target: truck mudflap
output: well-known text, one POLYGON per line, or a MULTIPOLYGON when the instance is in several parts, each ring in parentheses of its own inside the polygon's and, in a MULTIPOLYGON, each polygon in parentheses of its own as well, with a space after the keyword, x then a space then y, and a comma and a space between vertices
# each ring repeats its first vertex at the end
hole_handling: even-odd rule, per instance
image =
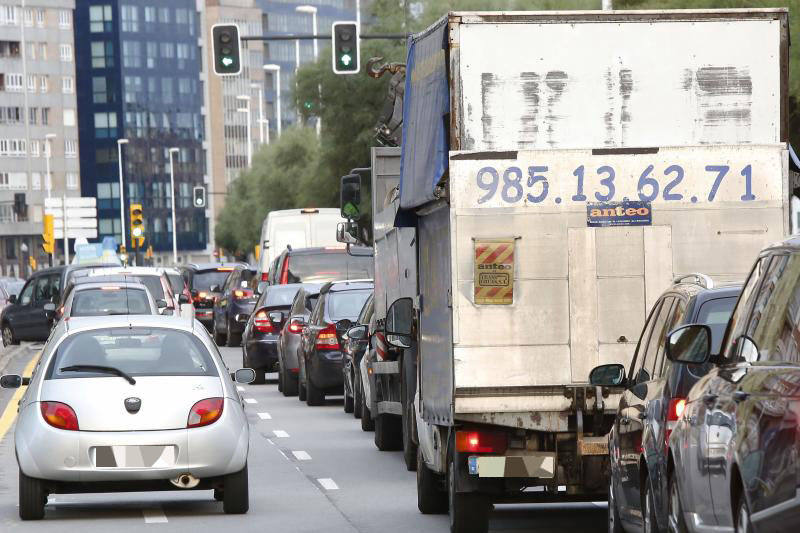
POLYGON ((523 455, 513 456, 468 456, 468 470, 470 475, 476 475, 481 478, 532 478, 551 479, 555 477, 556 469, 556 454, 552 452, 529 452, 523 455))

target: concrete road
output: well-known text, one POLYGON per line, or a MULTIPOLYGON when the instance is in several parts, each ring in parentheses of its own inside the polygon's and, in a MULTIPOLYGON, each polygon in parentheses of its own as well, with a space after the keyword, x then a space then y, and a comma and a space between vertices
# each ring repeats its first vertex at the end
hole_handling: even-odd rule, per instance
MULTIPOLYGON (((151 528, 166 531, 202 531, 221 530, 227 533, 258 531, 289 532, 444 532, 448 530, 447 515, 423 516, 417 511, 415 474, 406 470, 400 452, 380 452, 374 447, 372 433, 363 433, 355 418, 343 412, 341 398, 330 399, 325 406, 311 408, 293 398, 284 398, 277 390, 274 381, 264 385, 250 385, 239 387, 248 407, 251 427, 251 442, 249 462, 250 490, 250 512, 242 516, 226 516, 210 491, 72 495, 50 496, 45 520, 38 522, 20 522, 17 512, 17 492, 18 472, 14 454, 12 424, 0 442, 0 531, 70 532, 74 533, 146 531, 151 528)), ((605 506, 601 504, 568 504, 564 505, 497 505, 491 519, 491 531, 578 532, 605 531, 605 506)), ((17 348, 9 359, 5 373, 20 373, 36 355, 35 349, 17 348)), ((220 348, 231 370, 241 366, 241 350, 237 348, 220 348)), ((5 411, 14 391, 0 391, 0 413, 5 411)))

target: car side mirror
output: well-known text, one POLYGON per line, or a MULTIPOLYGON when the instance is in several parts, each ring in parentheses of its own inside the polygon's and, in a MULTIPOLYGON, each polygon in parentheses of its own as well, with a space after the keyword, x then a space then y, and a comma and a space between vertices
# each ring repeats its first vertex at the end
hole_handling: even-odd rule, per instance
POLYGON ((17 303, 17 296, 13 294, 9 296, 7 300, 9 304, 13 304, 17 303))
POLYGON ((10 389, 14 389, 19 388, 23 386, 29 385, 30 381, 30 377, 23 377, 19 375, 10 374, 8 375, 4 375, 0 377, 0 388, 10 389))
POLYGON ((589 383, 594 386, 617 387, 625 385, 625 367, 620 364, 606 364, 595 367, 589 374, 589 383))
POLYGON ((56 306, 54 303, 50 302, 48 303, 46 303, 43 307, 44 311, 49 312, 53 312, 56 310, 56 306))
POLYGON ((669 360, 683 364, 703 364, 709 361, 711 353, 711 330, 706 324, 691 324, 679 328, 668 334, 666 346, 666 354, 669 360))
POLYGON ((367 325, 359 325, 350 328, 347 332, 348 339, 349 338, 357 341, 362 340, 366 337, 367 329, 367 325))
POLYGON ((358 220, 360 217, 360 209, 361 197, 360 193, 361 181, 360 175, 356 174, 349 174, 342 177, 340 183, 340 211, 342 218, 350 220, 358 220))
POLYGON ((220 292, 220 286, 215 284, 216 285, 211 285, 209 289, 211 293, 212 292, 220 292))
POLYGON ((390 345, 401 348, 410 348, 412 340, 411 338, 413 315, 413 302, 411 298, 401 298, 392 303, 387 312, 385 327, 386 340, 390 345))
POLYGON ((231 376, 233 380, 237 383, 247 384, 251 383, 255 381, 256 375, 255 370, 248 368, 242 368, 235 371, 231 376))
POLYGON ((155 302, 158 309, 161 310, 167 307, 167 303, 165 299, 157 299, 156 302, 155 302))
POLYGON ((180 304, 186 304, 190 303, 190 301, 188 297, 184 294, 180 294, 178 298, 179 305, 180 304))

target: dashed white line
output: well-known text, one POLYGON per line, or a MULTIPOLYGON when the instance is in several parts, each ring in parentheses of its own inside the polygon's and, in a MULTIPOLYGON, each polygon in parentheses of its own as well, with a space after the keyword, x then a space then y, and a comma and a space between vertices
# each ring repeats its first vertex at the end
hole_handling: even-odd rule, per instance
POLYGON ((257 403, 257 400, 253 398, 245 398, 244 401, 249 404, 253 404, 257 403))
POLYGON ((268 443, 274 446, 275 445, 273 441, 271 441, 273 440, 268 438, 266 439, 268 443))
POLYGON ((302 451, 292 451, 292 453, 298 461, 306 461, 311 460, 311 456, 306 452, 301 450, 302 451))
POLYGON ((145 523, 167 523, 168 521, 162 509, 158 508, 152 509, 143 509, 142 511, 144 518, 145 523))
POLYGON ((257 414, 261 420, 268 420, 272 418, 270 414, 267 412, 261 412, 257 414))
POLYGON ((280 454, 285 458, 283 459, 289 460, 288 456, 281 450, 280 449, 278 450, 280 454))
POLYGON ((338 486, 332 479, 328 478, 321 478, 317 479, 318 482, 324 489, 329 490, 338 490, 339 488, 338 486))
POLYGON ((290 436, 289 435, 286 431, 282 430, 274 430, 273 433, 277 438, 287 438, 290 436))
POLYGON ((245 388, 241 386, 237 386, 237 391, 243 392, 244 390, 245 392, 245 388))

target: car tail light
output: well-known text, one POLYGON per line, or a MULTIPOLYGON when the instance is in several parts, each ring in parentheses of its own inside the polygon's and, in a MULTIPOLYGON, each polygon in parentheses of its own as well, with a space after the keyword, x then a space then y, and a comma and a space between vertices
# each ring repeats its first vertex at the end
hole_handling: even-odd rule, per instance
POLYGON ((665 433, 665 445, 668 446, 670 436, 675 427, 677 422, 680 418, 684 411, 686 406, 686 400, 683 398, 672 398, 669 403, 668 407, 666 428, 665 433))
POLYGON ((235 299, 239 299, 252 298, 253 296, 253 291, 249 289, 237 289, 233 291, 233 295, 235 299))
POLYGON ((56 402, 41 402, 40 407, 43 418, 50 425, 58 429, 78 431, 79 429, 78 420, 75 412, 70 406, 64 403, 56 402))
POLYGON ((260 309, 255 313, 254 320, 254 326, 256 330, 261 333, 274 333, 274 328, 269 318, 268 314, 265 309, 260 309))
POLYGON ((268 272, 262 272, 261 279, 261 281, 268 281, 269 277, 269 276, 268 272))
POLYGON ((288 329, 288 331, 292 333, 297 334, 301 333, 303 328, 303 323, 301 320, 297 319, 292 319, 289 324, 288 329))
POLYGON ((288 276, 289 270, 288 265, 289 261, 289 257, 290 256, 286 255, 283 262, 282 267, 281 275, 279 284, 288 284, 288 276))
POLYGON ((215 397, 202 400, 194 404, 189 413, 187 424, 187 428, 199 427, 208 425, 214 422, 220 418, 223 411, 224 399, 220 397, 215 397))
POLYGON ((318 333, 315 345, 316 350, 339 350, 340 348, 335 326, 334 324, 329 324, 318 333))
POLYGON ((468 431, 456 431, 456 451, 470 453, 504 453, 507 448, 507 436, 503 433, 494 431, 476 430, 468 431))

